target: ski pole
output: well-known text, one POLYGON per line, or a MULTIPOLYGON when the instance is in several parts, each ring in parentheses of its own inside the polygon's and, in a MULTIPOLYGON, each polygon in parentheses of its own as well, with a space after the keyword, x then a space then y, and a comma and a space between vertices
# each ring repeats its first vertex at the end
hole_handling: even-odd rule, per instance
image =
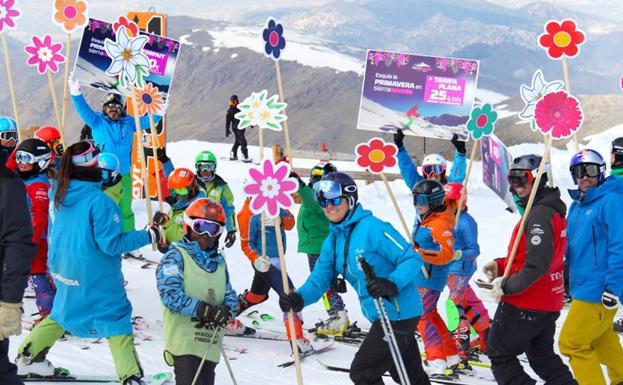
MULTIPOLYGON (((404 385, 410 385, 410 383, 398 344, 387 312, 381 298, 372 298, 379 317, 379 321, 385 335, 385 339, 387 343, 399 376, 400 383, 404 385)), ((359 262, 361 266, 367 281, 369 281, 375 278, 373 270, 364 258, 359 258, 359 262)))
POLYGON ((228 358, 226 354, 221 340, 219 339, 218 341, 219 347, 229 373, 232 380, 233 385, 237 385, 237 383, 234 376, 233 371, 229 362, 228 358))
POLYGON ((191 385, 195 385, 199 377, 200 373, 202 369, 207 356, 210 350, 212 344, 220 329, 218 326, 214 331, 208 345, 209 345, 202 359, 195 375, 191 384, 191 385))

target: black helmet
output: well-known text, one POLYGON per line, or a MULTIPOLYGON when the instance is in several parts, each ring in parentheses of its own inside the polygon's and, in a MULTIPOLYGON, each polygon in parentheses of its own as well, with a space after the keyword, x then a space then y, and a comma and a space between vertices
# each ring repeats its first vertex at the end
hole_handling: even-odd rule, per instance
POLYGON ((328 162, 320 162, 311 169, 309 184, 312 188, 314 184, 320 180, 326 175, 330 173, 339 171, 332 163, 328 162))
POLYGON ((414 200, 414 205, 419 206, 428 205, 431 211, 439 211, 445 209, 444 201, 445 197, 445 191, 443 185, 439 182, 434 180, 424 179, 419 182, 414 186, 412 191, 414 200))
MULTIPOLYGON (((15 153, 16 162, 26 164, 33 164, 33 169, 27 173, 31 175, 40 173, 46 170, 51 162, 52 152, 45 142, 39 139, 34 138, 24 139, 16 148, 15 153)), ((20 175, 25 176, 21 172, 20 175)))
POLYGON ((230 96, 229 100, 233 100, 237 101, 239 100, 237 95, 233 94, 235 95, 230 96))
POLYGON ((340 172, 334 172, 326 175, 316 184, 314 185, 314 189, 317 201, 321 198, 333 199, 339 196, 344 196, 348 198, 349 202, 349 208, 351 209, 358 203, 358 190, 355 181, 347 174, 340 172))
POLYGON ((620 137, 613 140, 611 153, 615 155, 615 163, 623 162, 623 137, 620 137))
POLYGON ((102 99, 102 106, 105 106, 109 104, 114 103, 119 104, 123 106, 124 105, 124 101, 122 96, 118 94, 114 93, 107 93, 102 99))
MULTIPOLYGON (((538 171, 542 158, 541 156, 533 154, 527 154, 514 158, 509 171, 508 178, 510 186, 509 186, 511 193, 515 194, 513 184, 518 182, 521 184, 531 184, 533 180, 537 178, 538 171)), ((545 187, 548 179, 547 174, 550 170, 550 165, 547 161, 544 166, 544 171, 538 188, 541 189, 545 187)))

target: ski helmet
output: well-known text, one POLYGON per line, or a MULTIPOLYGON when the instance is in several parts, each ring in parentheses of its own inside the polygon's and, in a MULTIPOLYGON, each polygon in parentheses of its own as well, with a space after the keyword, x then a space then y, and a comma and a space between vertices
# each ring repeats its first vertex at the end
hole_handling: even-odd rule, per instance
POLYGON ((52 126, 44 126, 37 129, 34 133, 34 137, 43 141, 47 144, 56 155, 61 156, 64 151, 63 147, 61 143, 61 135, 58 129, 52 126))
MULTIPOLYGON (((75 146, 76 144, 80 144, 85 149, 79 153, 72 156, 72 162, 75 166, 84 167, 95 167, 98 163, 98 157, 100 153, 100 149, 90 140, 85 141, 78 142, 71 146, 75 146)), ((78 147, 75 147, 75 150, 78 150, 78 147)))
POLYGON ((422 172, 426 178, 433 174, 438 175, 445 175, 445 171, 447 166, 447 163, 444 157, 438 154, 428 154, 424 159, 422 163, 422 172))
POLYGON ((311 171, 309 183, 311 187, 312 186, 326 175, 333 172, 337 172, 337 168, 333 164, 329 162, 320 162, 316 165, 315 165, 311 171))
POLYGON ((14 139, 16 142, 18 138, 17 125, 15 121, 11 118, 2 116, 0 119, 0 139, 5 140, 9 140, 14 139))
POLYGON ((604 159, 597 151, 590 149, 583 149, 574 155, 571 159, 569 169, 574 182, 577 186, 577 178, 580 178, 584 176, 594 177, 598 177, 598 183, 600 184, 606 179, 606 163, 604 159))
POLYGON ((218 237, 224 229, 226 222, 226 217, 225 212, 221 204, 208 198, 199 198, 194 201, 185 209, 183 218, 184 220, 184 230, 185 234, 189 234, 190 230, 198 234, 207 234, 211 237, 218 237))
MULTIPOLYGON (((458 206, 461 196, 463 189, 463 184, 456 182, 451 182, 444 185, 445 194, 445 198, 446 202, 449 202, 455 206, 458 206)), ((461 210, 464 210, 467 204, 467 190, 465 190, 461 210)))
POLYGON ((116 155, 109 153, 101 153, 98 157, 98 165, 102 172, 103 185, 107 187, 114 185, 121 179, 120 170, 120 163, 116 155))
POLYGON ((168 180, 167 184, 169 189, 173 191, 177 195, 185 195, 189 194, 195 180, 195 175, 190 169, 184 168, 177 168, 170 174, 168 180))
POLYGON ((122 96, 118 94, 114 93, 107 93, 102 99, 102 105, 103 107, 113 103, 116 104, 120 104, 122 107, 124 104, 124 100, 122 96))
POLYGON ((415 185, 412 191, 415 206, 421 206, 428 205, 431 211, 438 211, 441 209, 445 208, 444 203, 445 191, 443 186, 441 183, 434 180, 423 179, 415 185))
POLYGON ((349 202, 349 209, 352 209, 358 203, 358 190, 355 181, 347 174, 340 172, 334 172, 326 175, 318 182, 314 184, 313 188, 314 188, 316 198, 319 202, 323 199, 332 199, 340 197, 346 197, 349 202))
POLYGON ((41 173, 47 169, 51 160, 51 150, 42 140, 34 138, 24 139, 16 148, 15 158, 18 163, 27 164, 33 164, 33 170, 29 173, 36 174, 41 173))
MULTIPOLYGON (((514 158, 508 174, 508 179, 510 186, 511 192, 515 193, 513 186, 513 184, 523 185, 532 184, 538 175, 538 171, 542 158, 541 156, 533 154, 528 154, 514 158)), ((544 170, 539 187, 540 188, 544 187, 547 181, 547 174, 550 170, 550 165, 547 161, 544 166, 544 170)))
POLYGON ((613 140, 612 145, 611 154, 615 155, 615 163, 623 162, 623 137, 620 137, 613 140))
POLYGON ((195 166, 197 177, 203 182, 209 182, 214 178, 217 166, 217 159, 214 153, 208 150, 204 150, 199 153, 195 158, 195 166), (203 176, 201 173, 207 171, 210 173, 208 176, 203 176))

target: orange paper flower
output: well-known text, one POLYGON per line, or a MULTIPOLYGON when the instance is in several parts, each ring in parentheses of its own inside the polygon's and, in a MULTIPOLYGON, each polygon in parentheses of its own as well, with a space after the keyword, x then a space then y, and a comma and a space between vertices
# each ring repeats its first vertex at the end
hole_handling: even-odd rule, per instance
POLYGON ((55 11, 53 19, 55 23, 59 25, 64 29, 66 33, 71 33, 80 27, 86 25, 87 20, 86 16, 87 6, 86 2, 81 0, 56 0, 54 4, 55 11))
POLYGON ((163 108, 163 100, 162 96, 159 92, 158 88, 153 86, 152 83, 147 83, 144 89, 137 89, 137 101, 139 113, 140 116, 147 114, 151 115, 160 114, 163 108))

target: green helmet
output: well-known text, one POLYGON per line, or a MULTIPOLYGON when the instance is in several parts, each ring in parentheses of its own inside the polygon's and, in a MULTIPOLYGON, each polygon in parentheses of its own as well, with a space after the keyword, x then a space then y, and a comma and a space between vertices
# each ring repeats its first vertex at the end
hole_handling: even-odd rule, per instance
POLYGON ((217 166, 217 157, 211 152, 206 150, 199 153, 195 158, 195 164, 196 174, 199 180, 205 183, 207 183, 213 179, 214 179, 217 166))
POLYGON ((202 162, 210 162, 214 163, 215 167, 217 164, 217 158, 211 151, 205 150, 199 153, 195 158, 195 164, 202 162))

